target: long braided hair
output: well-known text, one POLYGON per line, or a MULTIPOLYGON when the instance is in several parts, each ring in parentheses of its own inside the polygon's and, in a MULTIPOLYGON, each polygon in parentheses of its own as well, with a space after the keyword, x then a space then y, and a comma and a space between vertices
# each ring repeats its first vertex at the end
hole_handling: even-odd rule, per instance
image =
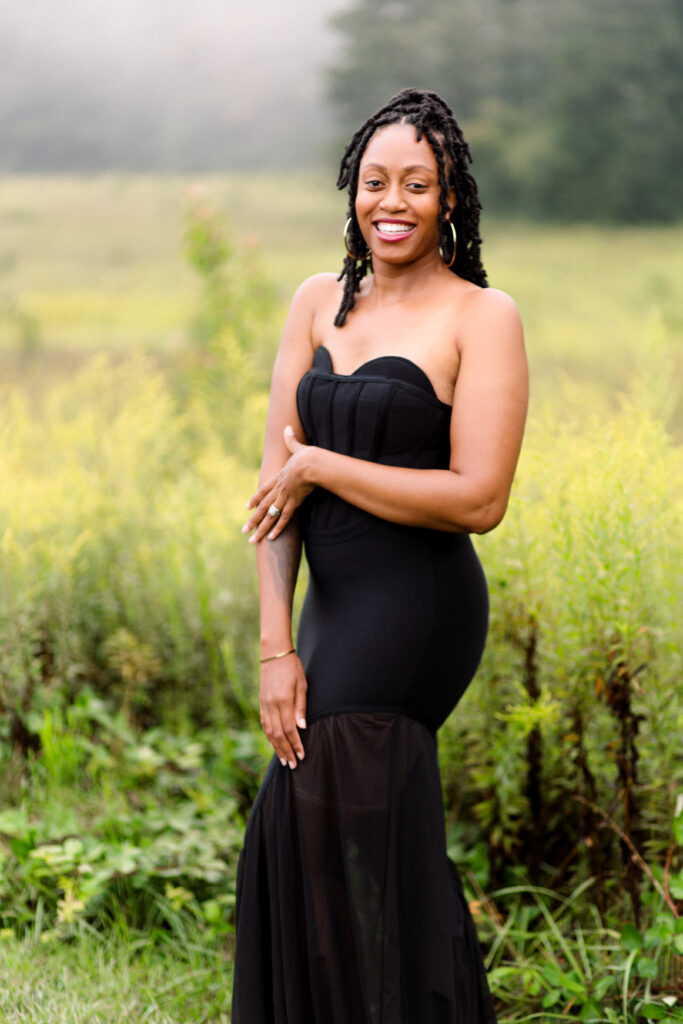
POLYGON ((349 312, 355 307, 355 297, 364 276, 372 269, 370 253, 356 218, 355 207, 361 158, 370 140, 377 130, 393 123, 410 123, 415 126, 418 142, 424 136, 428 140, 437 161, 440 187, 440 210, 438 218, 439 242, 443 253, 452 251, 453 242, 449 222, 448 192, 453 187, 458 200, 451 216, 457 235, 457 253, 450 270, 455 274, 483 287, 487 286, 487 278, 480 256, 479 215, 481 208, 476 183, 467 166, 472 160, 470 150, 449 106, 434 92, 408 88, 401 91, 371 117, 356 131, 343 154, 337 184, 338 189, 349 188, 347 244, 351 254, 346 256, 339 280, 344 280, 343 298, 334 322, 335 326, 343 326, 349 312))

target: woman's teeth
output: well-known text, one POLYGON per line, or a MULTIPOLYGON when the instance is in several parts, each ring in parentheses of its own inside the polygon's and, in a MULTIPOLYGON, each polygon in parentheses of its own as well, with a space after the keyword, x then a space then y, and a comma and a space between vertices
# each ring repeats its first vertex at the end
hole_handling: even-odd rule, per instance
POLYGON ((410 224, 406 224, 385 222, 379 222, 375 225, 379 231, 384 234, 404 234, 410 232, 414 225, 410 224))

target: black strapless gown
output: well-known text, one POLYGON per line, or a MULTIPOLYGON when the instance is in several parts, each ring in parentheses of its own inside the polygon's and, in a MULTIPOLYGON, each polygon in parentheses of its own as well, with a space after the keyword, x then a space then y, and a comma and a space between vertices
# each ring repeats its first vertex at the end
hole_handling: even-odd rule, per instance
MULTIPOLYGON (((484 646, 488 617, 487 588, 470 536, 389 524, 317 488, 300 508, 300 522, 310 574, 297 643, 309 685, 305 759, 293 772, 273 758, 249 818, 239 868, 232 1024, 492 1024, 496 1020, 473 923, 455 869, 448 861, 435 733, 461 697, 476 669, 484 646)), ((297 398, 302 425, 311 444, 378 463, 419 468, 448 468, 450 407, 438 400, 426 374, 411 361, 396 356, 373 359, 348 376, 335 373, 329 353, 322 346, 299 386, 297 398)))

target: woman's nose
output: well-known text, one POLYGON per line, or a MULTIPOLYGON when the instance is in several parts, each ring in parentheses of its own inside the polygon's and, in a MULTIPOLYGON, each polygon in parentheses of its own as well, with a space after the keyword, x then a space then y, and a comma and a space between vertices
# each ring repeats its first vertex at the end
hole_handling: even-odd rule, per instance
POLYGON ((383 196, 381 205, 387 210, 396 210, 405 209, 405 198, 399 182, 390 183, 383 196))

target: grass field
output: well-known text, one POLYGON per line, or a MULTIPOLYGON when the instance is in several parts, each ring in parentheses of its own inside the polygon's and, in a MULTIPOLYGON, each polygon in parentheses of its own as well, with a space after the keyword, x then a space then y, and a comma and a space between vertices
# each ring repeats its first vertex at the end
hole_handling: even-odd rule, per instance
MULTIPOLYGON (((38 348, 70 367, 74 356, 100 349, 170 351, 181 341, 198 296, 198 284, 182 255, 183 220, 192 196, 203 190, 225 211, 235 241, 257 251, 266 274, 275 284, 283 315, 289 296, 304 277, 317 271, 340 269, 345 198, 320 177, 254 174, 196 180, 148 177, 54 178, 17 178, 0 181, 0 352, 23 357, 38 348)), ((586 408, 611 404, 636 373, 675 380, 682 370, 683 298, 679 284, 683 276, 683 227, 640 229, 581 226, 543 226, 489 221, 483 216, 484 257, 491 283, 515 296, 524 320, 532 370, 533 400, 571 400, 568 380, 580 383, 586 408)), ((681 404, 671 413, 681 437, 681 404)))
POLYGON ((0 941, 0 1019, 6 1024, 172 1024, 209 1021, 213 1024, 228 1024, 230 965, 224 953, 178 939, 155 951, 129 938, 125 941, 110 938, 104 940, 96 938, 69 946, 36 943, 33 938, 22 943, 0 941))
MULTIPOLYGON (((138 1024, 227 1024, 235 863, 246 812, 267 756, 254 709, 256 606, 252 553, 238 532, 257 461, 266 398, 261 385, 292 290, 308 274, 341 266, 345 199, 318 176, 240 175, 195 179, 110 176, 95 178, 11 178, 0 181, 0 471, 11 486, 0 492, 0 708, 22 707, 40 754, 18 753, 0 716, 0 1021, 10 1024, 138 1024), (223 211, 237 259, 274 286, 275 310, 251 310, 246 357, 229 328, 203 350, 187 343, 208 292, 182 252, 188 209, 203 194, 223 211)), ((683 330, 683 226, 645 229, 520 224, 483 219, 484 257, 491 283, 516 297, 525 324, 532 379, 531 420, 510 511, 502 528, 477 541, 491 583, 493 624, 478 682, 441 733, 440 748, 450 843, 475 901, 503 1022, 568 1019, 624 1024, 649 1019, 683 1020, 676 954, 683 952, 683 924, 660 897, 665 862, 683 899, 683 777, 675 738, 682 725, 680 637, 683 330), (542 737, 545 808, 564 866, 543 866, 548 890, 530 887, 510 867, 526 841, 528 737, 542 737), (641 839, 655 883, 641 881, 646 932, 633 927, 618 838, 621 775, 628 768, 640 805, 641 839), (575 792, 593 793, 612 825, 594 819, 574 841, 575 792), (603 692, 625 678, 632 687, 619 713, 603 692), (607 915, 598 913, 596 874, 612 898, 607 915), (541 693, 525 690, 531 665, 541 693), (496 870, 502 889, 486 888, 496 870)))

